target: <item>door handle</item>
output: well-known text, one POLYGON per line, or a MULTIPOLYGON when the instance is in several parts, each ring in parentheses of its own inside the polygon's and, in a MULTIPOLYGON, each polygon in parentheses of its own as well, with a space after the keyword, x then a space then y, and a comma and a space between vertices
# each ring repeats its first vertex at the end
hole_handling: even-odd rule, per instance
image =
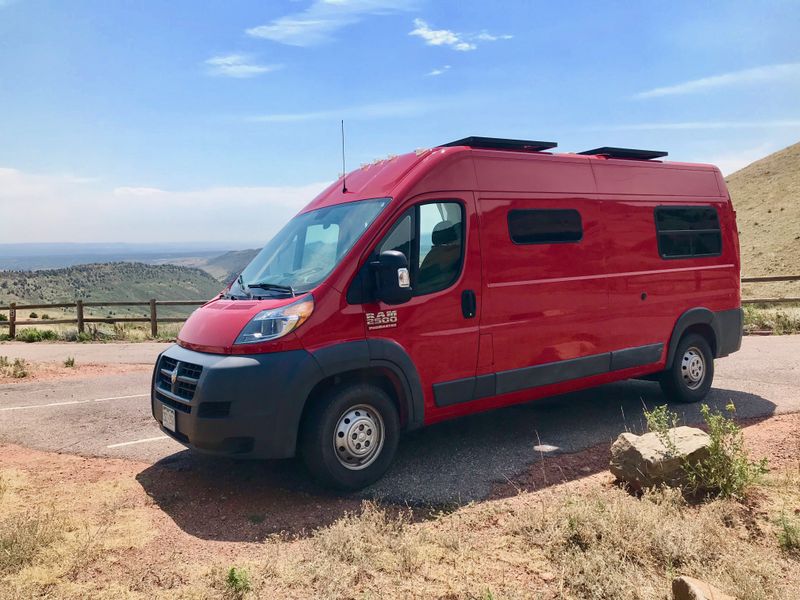
POLYGON ((475 291, 467 289, 462 292, 461 297, 461 307, 464 318, 474 318, 476 314, 477 305, 475 291))

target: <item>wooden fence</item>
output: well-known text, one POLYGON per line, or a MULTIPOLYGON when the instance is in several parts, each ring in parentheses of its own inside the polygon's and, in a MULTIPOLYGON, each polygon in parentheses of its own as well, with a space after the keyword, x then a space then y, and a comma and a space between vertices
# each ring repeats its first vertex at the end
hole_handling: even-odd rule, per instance
POLYGON ((150 323, 151 335, 156 338, 158 331, 158 323, 177 323, 185 321, 185 317, 158 317, 158 306, 199 306, 208 301, 164 301, 151 299, 146 301, 108 301, 90 302, 79 300, 73 303, 33 304, 23 304, 11 303, 7 306, 0 306, 0 311, 8 310, 8 321, 0 321, 0 326, 9 326, 9 337, 16 337, 16 326, 29 325, 75 324, 80 333, 85 332, 85 324, 90 323, 150 323), (96 307, 130 307, 132 306, 144 306, 149 307, 149 316, 143 317, 87 317, 84 313, 85 308, 96 307), (58 319, 18 320, 17 315, 18 310, 50 309, 48 308, 76 309, 76 317, 71 319, 58 319))
MULTIPOLYGON (((772 305, 785 304, 800 303, 800 297, 785 297, 781 298, 771 297, 764 297, 760 298, 750 298, 742 300, 742 304, 759 304, 772 305)), ((741 279, 742 283, 756 283, 779 282, 787 282, 800 281, 800 275, 790 275, 788 276, 775 276, 753 277, 744 277, 741 279)))
MULTIPOLYGON (((8 326, 10 337, 15 337, 17 326, 30 325, 75 324, 79 332, 84 333, 86 323, 150 323, 151 335, 156 338, 158 331, 158 323, 182 323, 186 318, 177 317, 167 318, 158 317, 158 306, 200 306, 207 301, 166 301, 151 299, 146 301, 124 301, 90 302, 79 300, 73 303, 33 304, 21 304, 11 303, 7 306, 0 306, 0 311, 8 311, 8 321, 0 321, 0 327, 8 326), (90 307, 122 307, 143 306, 149 307, 149 317, 85 317, 84 309, 90 307), (21 320, 17 319, 17 310, 46 309, 49 308, 76 309, 76 319, 21 320)), ((743 299, 741 304, 762 304, 771 305, 800 303, 800 297, 788 297, 782 298, 765 297, 743 299)), ((786 276, 746 277, 741 279, 742 283, 756 283, 800 281, 800 275, 786 276)))

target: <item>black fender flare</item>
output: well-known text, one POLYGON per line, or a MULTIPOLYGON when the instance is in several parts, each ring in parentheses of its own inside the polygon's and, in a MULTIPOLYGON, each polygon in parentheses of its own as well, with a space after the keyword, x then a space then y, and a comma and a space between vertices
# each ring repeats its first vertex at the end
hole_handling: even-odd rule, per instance
POLYGON ((312 388, 324 379, 348 372, 377 367, 391 371, 402 387, 403 396, 399 401, 405 404, 402 408, 407 416, 405 430, 417 429, 423 425, 424 417, 424 397, 421 382, 415 365, 402 346, 393 340, 373 338, 330 345, 311 352, 321 370, 322 376, 312 384, 312 388))
MULTIPOLYGON (((673 328, 672 334, 670 338, 665 368, 671 368, 680 339, 689 327, 700 324, 710 326, 713 332, 715 337, 713 345, 719 350, 721 337, 721 331, 716 314, 712 311, 704 307, 698 307, 687 310, 679 317, 673 328)), ((714 356, 719 358, 719 351, 717 351, 714 356)))

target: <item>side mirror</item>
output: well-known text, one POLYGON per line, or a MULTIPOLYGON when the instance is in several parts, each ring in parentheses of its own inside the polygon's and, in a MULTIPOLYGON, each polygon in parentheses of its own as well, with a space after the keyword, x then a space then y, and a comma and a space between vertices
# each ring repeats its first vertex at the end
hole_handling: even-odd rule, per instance
POLYGON ((381 253, 377 260, 369 264, 376 273, 377 286, 376 295, 379 300, 390 305, 403 304, 412 298, 412 289, 410 283, 410 276, 407 257, 401 252, 393 250, 388 250, 381 253))

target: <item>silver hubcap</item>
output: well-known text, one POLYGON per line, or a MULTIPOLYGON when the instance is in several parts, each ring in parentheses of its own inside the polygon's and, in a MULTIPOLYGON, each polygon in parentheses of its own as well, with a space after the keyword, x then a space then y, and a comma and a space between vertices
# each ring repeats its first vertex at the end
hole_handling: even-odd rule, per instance
POLYGON ((334 432, 333 444, 337 458, 344 467, 351 470, 358 470, 363 469, 373 463, 380 453, 384 440, 384 425, 381 416, 375 409, 368 405, 357 405, 346 410, 340 417, 334 432))
POLYGON ((701 351, 695 347, 691 347, 687 349, 682 358, 681 365, 681 375, 688 388, 693 390, 698 388, 702 383, 704 379, 706 370, 704 357, 701 351))

